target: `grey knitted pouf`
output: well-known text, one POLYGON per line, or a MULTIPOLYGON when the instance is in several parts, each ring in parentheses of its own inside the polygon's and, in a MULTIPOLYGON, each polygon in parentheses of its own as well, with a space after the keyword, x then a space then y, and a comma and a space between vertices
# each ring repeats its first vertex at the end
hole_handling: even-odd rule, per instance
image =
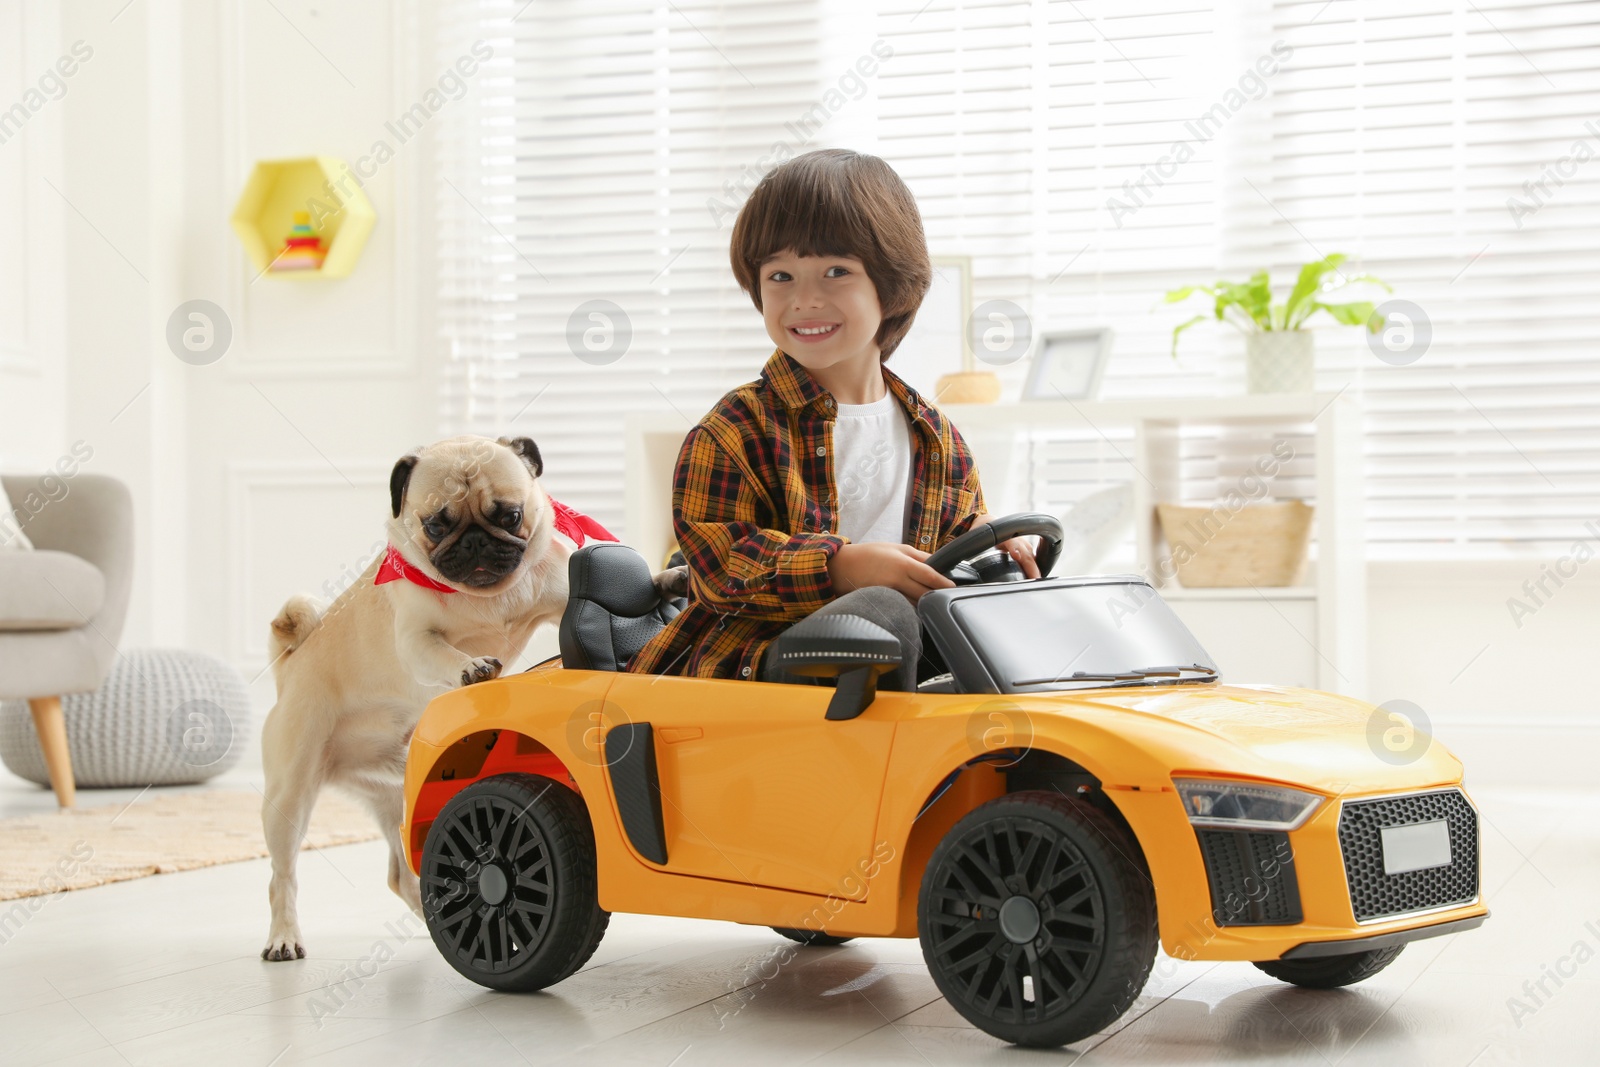
MULTIPOLYGON (((61 697, 75 781, 78 787, 123 787, 196 783, 222 773, 238 761, 249 737, 250 705, 248 690, 240 673, 223 660, 203 653, 179 649, 134 650, 119 656, 99 690, 61 697)), ((48 786, 48 772, 26 701, 6 701, 0 705, 0 759, 17 777, 48 786)))

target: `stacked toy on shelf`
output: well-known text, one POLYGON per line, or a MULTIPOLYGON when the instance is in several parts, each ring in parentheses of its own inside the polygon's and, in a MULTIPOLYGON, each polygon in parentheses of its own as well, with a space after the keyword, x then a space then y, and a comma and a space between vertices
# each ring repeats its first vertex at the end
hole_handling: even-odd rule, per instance
POLYGON ((305 211, 295 211, 293 217, 293 226, 282 250, 269 266, 272 271, 320 270, 328 253, 322 240, 311 228, 309 213, 305 211))

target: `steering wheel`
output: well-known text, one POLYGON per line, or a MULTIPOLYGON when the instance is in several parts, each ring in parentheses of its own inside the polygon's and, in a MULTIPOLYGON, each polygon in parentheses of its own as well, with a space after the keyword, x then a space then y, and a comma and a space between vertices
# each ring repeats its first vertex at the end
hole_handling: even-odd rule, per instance
POLYGON ((1048 577, 1061 552, 1063 537, 1063 527, 1057 517, 1044 513, 1014 513, 976 526, 940 548, 925 560, 926 564, 942 575, 954 578, 953 571, 967 561, 1016 536, 1039 535, 1040 541, 1036 559, 1041 578, 1048 577))

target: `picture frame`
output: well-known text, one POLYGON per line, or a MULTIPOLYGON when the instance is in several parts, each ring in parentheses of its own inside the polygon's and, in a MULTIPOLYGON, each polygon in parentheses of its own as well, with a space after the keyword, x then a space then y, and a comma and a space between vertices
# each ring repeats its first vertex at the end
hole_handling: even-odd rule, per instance
POLYGON ((933 270, 932 283, 911 327, 889 360, 888 366, 916 391, 937 402, 939 380, 947 375, 973 369, 973 356, 967 328, 972 308, 972 257, 967 255, 934 255, 929 257, 933 270))
POLYGON ((1032 362, 1022 393, 1022 400, 1092 400, 1097 399, 1114 340, 1114 331, 1108 327, 1083 329, 1042 331, 1031 354, 1032 362))

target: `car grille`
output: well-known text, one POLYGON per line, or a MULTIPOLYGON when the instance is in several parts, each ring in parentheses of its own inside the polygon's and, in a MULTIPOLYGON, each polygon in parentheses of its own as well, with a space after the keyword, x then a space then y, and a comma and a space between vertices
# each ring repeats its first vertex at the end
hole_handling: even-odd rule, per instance
POLYGON ((1479 894, 1478 815, 1460 790, 1449 790, 1343 803, 1339 826, 1339 837, 1352 907, 1357 921, 1368 921, 1471 902, 1479 894), (1452 860, 1448 865, 1385 875, 1380 833, 1383 828, 1439 820, 1446 820, 1452 860))
POLYGON ((1196 829, 1206 866, 1212 901, 1212 916, 1218 926, 1282 925, 1302 922, 1302 914, 1292 850, 1286 833, 1196 829))

